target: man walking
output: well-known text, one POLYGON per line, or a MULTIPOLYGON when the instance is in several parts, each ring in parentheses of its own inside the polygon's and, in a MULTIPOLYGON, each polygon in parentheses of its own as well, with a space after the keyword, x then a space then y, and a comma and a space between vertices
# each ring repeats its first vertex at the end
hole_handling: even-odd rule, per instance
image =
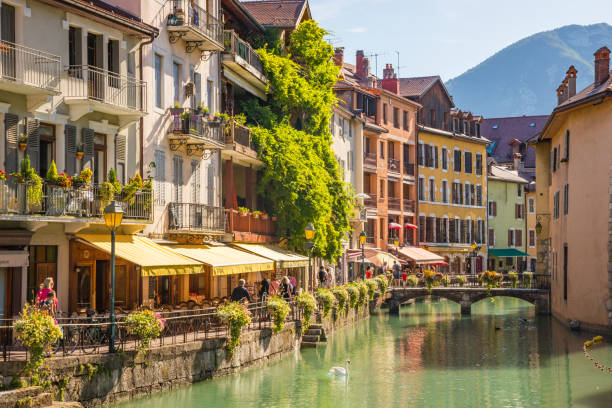
POLYGON ((324 267, 324 266, 321 265, 319 271, 319 287, 323 287, 326 288, 327 286, 327 273, 324 267))
POLYGON ((400 285, 400 264, 395 261, 393 261, 392 271, 394 280, 394 286, 399 287, 400 285))
POLYGON ((247 299, 249 303, 252 303, 252 299, 249 292, 248 291, 245 287, 245 280, 240 278, 239 282, 239 286, 236 287, 232 292, 231 296, 231 300, 234 302, 239 302, 245 300, 243 299, 247 299))

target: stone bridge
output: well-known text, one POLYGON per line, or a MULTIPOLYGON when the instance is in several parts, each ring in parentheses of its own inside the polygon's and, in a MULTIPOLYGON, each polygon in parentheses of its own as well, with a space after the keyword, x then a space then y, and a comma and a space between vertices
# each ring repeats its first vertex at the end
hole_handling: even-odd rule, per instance
POLYGON ((461 305, 461 314, 471 314, 471 304, 488 297, 497 296, 502 296, 518 298, 527 301, 534 305, 538 314, 550 314, 550 303, 549 290, 545 289, 519 288, 492 288, 489 295, 486 288, 474 287, 441 287, 433 288, 430 293, 425 287, 405 287, 400 288, 390 288, 387 292, 391 295, 385 300, 391 314, 398 314, 400 305, 412 299, 429 296, 433 296, 448 299, 461 305))

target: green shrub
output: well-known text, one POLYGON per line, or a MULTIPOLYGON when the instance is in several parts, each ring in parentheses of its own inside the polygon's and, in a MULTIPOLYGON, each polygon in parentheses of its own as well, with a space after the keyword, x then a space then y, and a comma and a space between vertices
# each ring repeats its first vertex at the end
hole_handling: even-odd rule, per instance
POLYGON ((230 358, 234 356, 235 347, 240 344, 240 340, 242 328, 248 326, 251 322, 251 314, 245 305, 240 304, 235 301, 224 306, 219 307, 217 310, 217 315, 219 319, 229 325, 230 333, 230 339, 227 348, 230 358))
POLYGON ((124 321, 129 333, 138 337, 139 341, 138 353, 146 354, 150 346, 150 342, 155 338, 159 337, 164 327, 165 323, 161 316, 149 310, 145 310, 133 312, 128 315, 124 321))
POLYGON ((461 275, 457 275, 453 277, 453 283, 459 284, 460 287, 463 287, 467 282, 467 280, 465 276, 461 275))
POLYGON ((523 280, 525 287, 531 287, 533 280, 533 273, 531 272, 524 272, 522 273, 523 277, 523 280))
POLYGON ((58 174, 56 165, 54 160, 53 159, 46 174, 46 179, 50 181, 56 181, 58 177, 58 174))
POLYGON ((441 280, 441 284, 446 287, 451 285, 451 279, 448 275, 444 275, 441 280))
POLYGON ((368 288, 366 284, 362 281, 358 281, 354 283, 356 284, 355 285, 358 290, 359 295, 357 303, 357 306, 360 307, 364 306, 367 303, 368 299, 368 288))
POLYGON ((341 313, 345 311, 348 302, 348 298, 349 296, 346 289, 342 286, 335 286, 332 290, 332 292, 335 297, 337 301, 337 309, 338 313, 341 313))
POLYGON ((351 308, 355 308, 358 302, 359 298, 359 290, 356 284, 354 283, 350 283, 346 285, 346 290, 348 294, 349 300, 349 307, 351 308))
POLYGON ((314 297, 308 293, 304 292, 296 297, 296 301, 298 305, 302 310, 302 331, 305 332, 310 326, 310 322, 315 309, 316 309, 316 301, 314 297))
POLYGON ((374 279, 378 285, 378 289, 380 293, 381 297, 385 297, 387 289, 389 285, 389 282, 386 276, 382 275, 380 275, 375 278, 374 279))
POLYGON ((510 280, 512 288, 516 288, 517 287, 518 279, 519 278, 517 273, 513 271, 510 271, 508 274, 508 279, 510 280))
POLYGON ((376 283, 374 279, 366 279, 364 282, 367 287, 368 291, 368 297, 370 301, 373 300, 375 295, 378 288, 378 284, 376 283))
POLYGON ((323 311, 323 317, 327 317, 332 308, 336 302, 336 298, 332 292, 328 289, 323 288, 319 288, 317 292, 317 296, 322 305, 323 311))
POLYGON ((273 331, 277 333, 283 329, 287 317, 291 311, 290 307, 286 301, 282 298, 278 296, 274 296, 269 298, 266 305, 268 310, 272 315, 274 323, 274 327, 273 331))
POLYGON ((414 274, 407 276, 407 282, 408 286, 412 287, 416 287, 418 285, 419 281, 419 280, 414 274))

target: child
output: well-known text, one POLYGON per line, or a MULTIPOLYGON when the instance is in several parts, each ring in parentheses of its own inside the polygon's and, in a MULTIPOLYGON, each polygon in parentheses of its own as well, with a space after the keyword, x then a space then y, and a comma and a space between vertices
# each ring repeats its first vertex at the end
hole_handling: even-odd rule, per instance
POLYGON ((47 311, 47 313, 54 318, 57 310, 55 296, 55 292, 53 291, 49 291, 46 296, 46 299, 39 303, 39 309, 42 311, 47 311))

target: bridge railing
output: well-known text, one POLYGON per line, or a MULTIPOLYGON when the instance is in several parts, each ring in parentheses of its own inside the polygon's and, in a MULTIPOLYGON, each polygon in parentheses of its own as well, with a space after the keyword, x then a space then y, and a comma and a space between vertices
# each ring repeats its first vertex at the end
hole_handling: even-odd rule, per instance
MULTIPOLYGON (((515 287, 508 274, 503 274, 503 279, 501 283, 498 287, 503 288, 514 288, 529 289, 550 290, 550 275, 540 274, 533 274, 530 279, 528 275, 524 274, 519 274, 515 287)), ((436 287, 486 287, 486 284, 482 283, 479 278, 479 275, 469 274, 461 274, 459 275, 444 275, 450 278, 450 282, 446 284, 441 283, 436 287)), ((416 274, 414 274, 419 280, 417 287, 425 287, 426 285, 421 272, 416 274)), ((400 279, 400 287, 410 287, 407 281, 405 282, 400 279)), ((397 287, 395 280, 393 285, 393 287, 397 287)))

